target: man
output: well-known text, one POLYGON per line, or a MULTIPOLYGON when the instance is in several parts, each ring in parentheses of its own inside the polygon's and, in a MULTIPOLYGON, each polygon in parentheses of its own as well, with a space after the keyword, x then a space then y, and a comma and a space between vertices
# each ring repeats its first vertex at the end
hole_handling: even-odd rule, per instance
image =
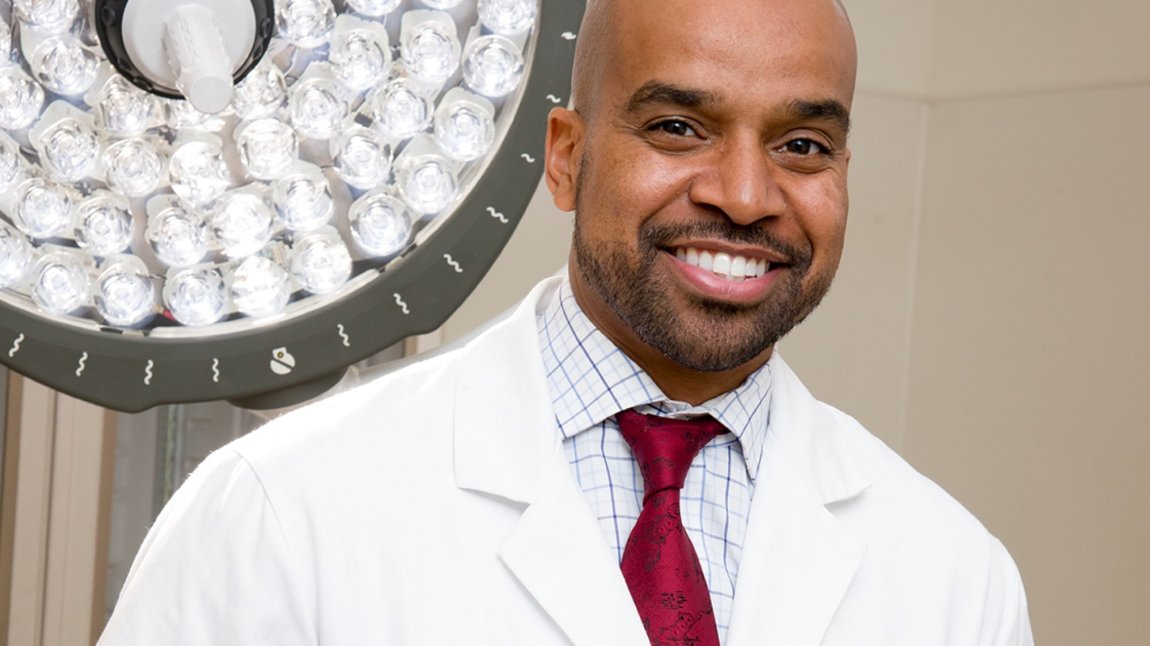
POLYGON ((1006 551, 968 513, 844 414, 814 400, 773 349, 774 343, 812 310, 829 287, 842 250, 847 209, 847 136, 855 73, 855 48, 848 20, 835 0, 603 0, 591 3, 578 39, 574 110, 554 110, 548 123, 547 180, 559 207, 577 212, 569 278, 546 281, 514 312, 466 345, 275 422, 213 455, 178 493, 146 539, 101 645, 540 644, 1031 645, 1022 583, 1006 551), (633 459, 665 423, 695 443, 680 468, 680 483, 659 489, 646 480, 673 458, 633 459))

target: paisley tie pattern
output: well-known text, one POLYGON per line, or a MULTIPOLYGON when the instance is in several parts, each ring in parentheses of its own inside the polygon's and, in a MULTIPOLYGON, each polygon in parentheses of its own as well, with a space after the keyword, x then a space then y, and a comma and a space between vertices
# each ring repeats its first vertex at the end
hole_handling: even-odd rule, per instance
POLYGON ((682 420, 654 417, 627 410, 616 415, 624 439, 630 445, 644 480, 643 508, 625 546, 621 567, 652 646, 720 646, 708 587, 696 553, 682 523, 680 512, 680 495, 691 461, 705 444, 727 429, 711 417, 682 420))

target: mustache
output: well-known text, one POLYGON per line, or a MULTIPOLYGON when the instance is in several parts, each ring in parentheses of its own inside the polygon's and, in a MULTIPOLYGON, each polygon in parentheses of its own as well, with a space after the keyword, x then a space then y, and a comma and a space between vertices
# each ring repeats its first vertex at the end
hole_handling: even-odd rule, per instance
POLYGON ((639 232, 640 241, 648 249, 668 248, 675 240, 694 239, 705 239, 759 247, 773 254, 787 259, 788 263, 800 267, 809 265, 812 251, 809 245, 799 246, 781 239, 764 227, 756 226, 743 226, 719 220, 700 222, 664 224, 644 223, 639 232))

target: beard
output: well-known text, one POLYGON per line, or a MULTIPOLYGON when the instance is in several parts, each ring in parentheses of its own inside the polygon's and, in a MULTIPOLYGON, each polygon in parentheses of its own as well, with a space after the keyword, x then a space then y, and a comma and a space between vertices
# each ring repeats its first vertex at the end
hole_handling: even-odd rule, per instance
POLYGON ((588 241, 582 234, 580 201, 578 191, 573 249, 580 278, 638 338, 684 368, 702 372, 722 372, 744 365, 772 346, 816 308, 831 286, 835 267, 819 274, 810 274, 812 250, 783 242, 759 225, 742 226, 719 218, 689 224, 657 225, 646 219, 640 228, 637 254, 623 240, 605 244, 588 241), (708 239, 755 245, 788 260, 764 301, 747 306, 692 295, 675 286, 673 277, 666 275, 658 256, 673 240, 708 239), (672 305, 673 295, 686 299, 686 304, 672 305))

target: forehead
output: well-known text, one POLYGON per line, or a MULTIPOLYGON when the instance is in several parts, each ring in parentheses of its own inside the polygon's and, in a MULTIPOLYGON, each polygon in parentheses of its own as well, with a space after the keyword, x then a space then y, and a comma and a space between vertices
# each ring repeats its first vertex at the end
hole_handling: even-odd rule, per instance
POLYGON ((603 99, 617 107, 631 94, 652 80, 705 90, 725 100, 755 104, 833 99, 849 107, 854 89, 855 51, 848 23, 832 0, 617 0, 610 3, 609 16, 604 25, 605 59, 598 80, 603 99))

